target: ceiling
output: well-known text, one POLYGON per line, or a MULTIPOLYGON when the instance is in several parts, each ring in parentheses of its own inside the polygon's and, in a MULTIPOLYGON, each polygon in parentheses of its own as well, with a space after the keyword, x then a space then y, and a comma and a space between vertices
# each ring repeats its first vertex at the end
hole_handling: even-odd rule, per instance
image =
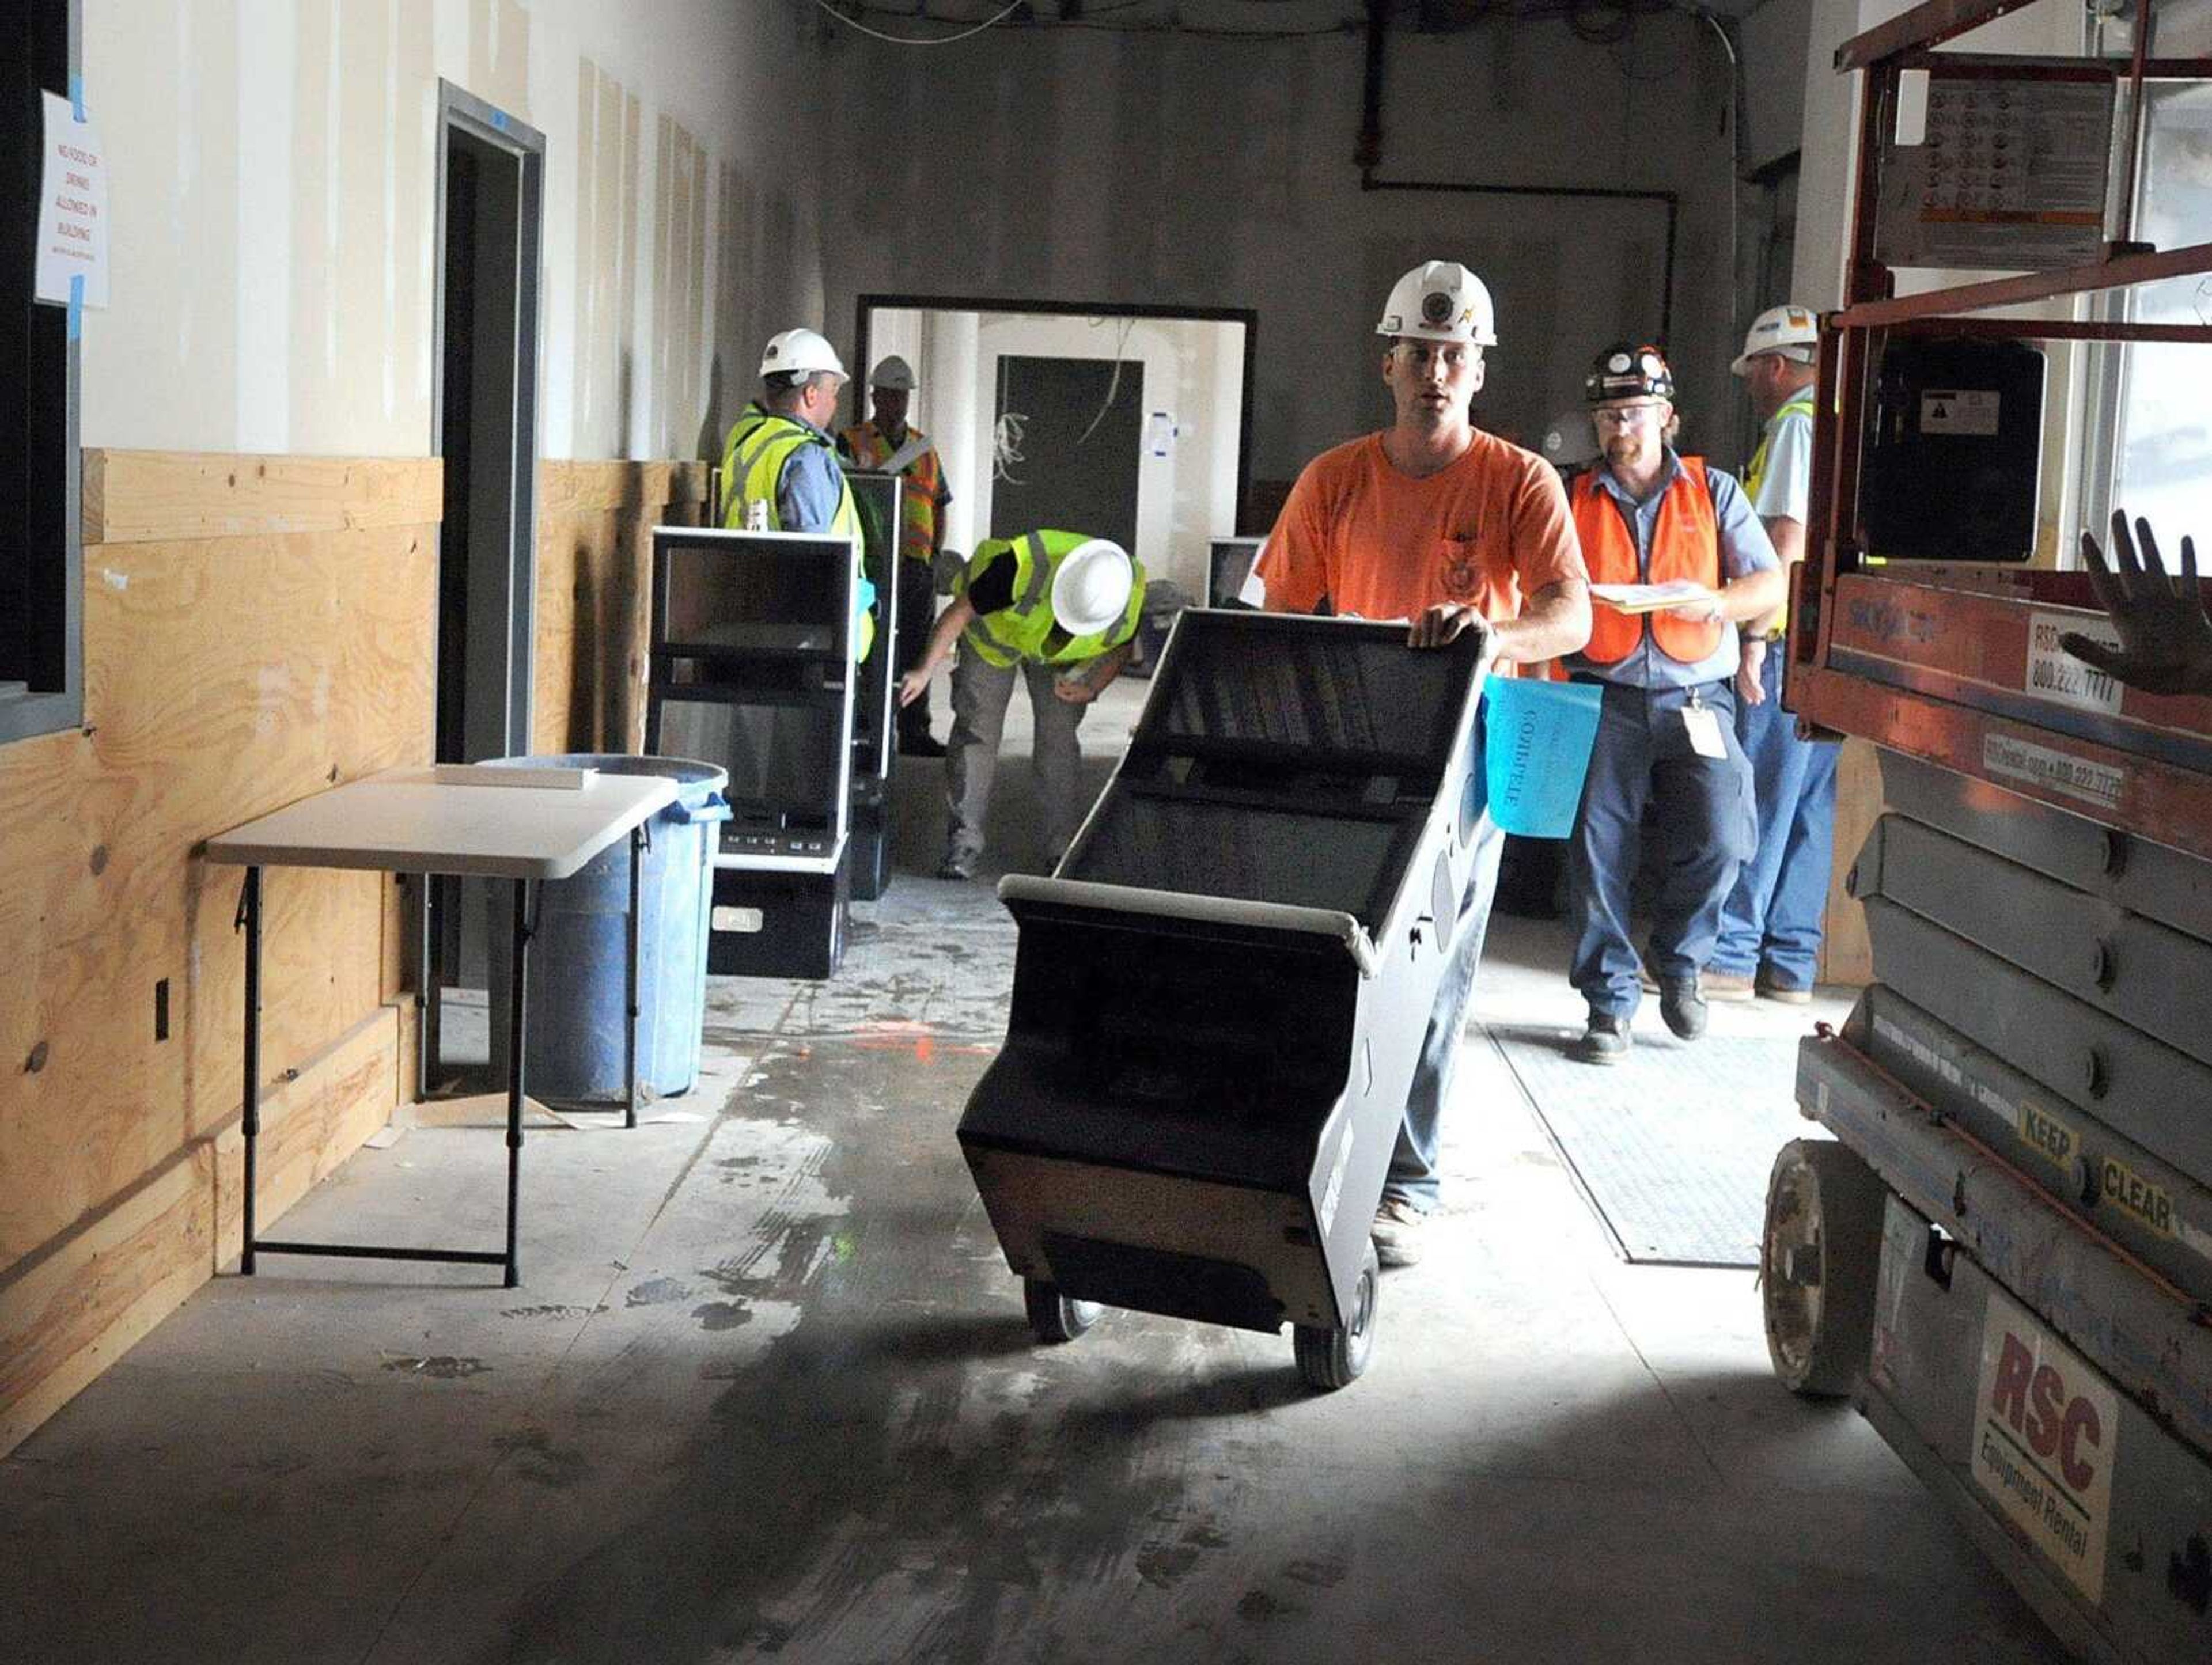
MULTIPOLYGON (((1010 7, 1006 0, 814 0, 814 3, 879 31, 919 40, 938 39, 981 27, 1183 33, 1212 38, 1301 36, 1358 33, 1366 26, 1366 0, 1015 0, 1010 7)), ((1758 9, 1766 0, 1386 0, 1393 27, 1424 33, 1456 33, 1522 23, 1562 22, 1590 39, 1616 39, 1632 31, 1639 18, 1685 11, 1738 20, 1758 9)))

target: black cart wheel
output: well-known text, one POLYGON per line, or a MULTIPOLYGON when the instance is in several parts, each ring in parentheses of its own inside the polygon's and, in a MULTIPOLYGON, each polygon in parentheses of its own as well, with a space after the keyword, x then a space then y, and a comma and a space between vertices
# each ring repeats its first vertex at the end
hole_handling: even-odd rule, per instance
POLYGON ((1025 1313, 1036 1340, 1048 1344, 1065 1343, 1076 1339, 1095 1325, 1104 1310, 1102 1303, 1073 1299, 1063 1295, 1055 1283, 1043 1279, 1025 1277, 1024 1283, 1025 1313))
POLYGON ((1369 1241, 1355 1290, 1352 1322, 1347 1327, 1293 1326, 1294 1354, 1300 1374, 1311 1387, 1325 1392, 1346 1388, 1365 1370, 1371 1357, 1376 1327, 1380 1267, 1376 1249, 1369 1241))
POLYGON ((1782 1146, 1771 1171, 1760 1258, 1760 1284, 1769 1353, 1777 1375, 1793 1392, 1813 1397, 1837 1397, 1852 1393, 1865 1369, 1870 1352, 1886 1187, 1863 1159, 1841 1144, 1825 1140, 1794 1140, 1782 1146))

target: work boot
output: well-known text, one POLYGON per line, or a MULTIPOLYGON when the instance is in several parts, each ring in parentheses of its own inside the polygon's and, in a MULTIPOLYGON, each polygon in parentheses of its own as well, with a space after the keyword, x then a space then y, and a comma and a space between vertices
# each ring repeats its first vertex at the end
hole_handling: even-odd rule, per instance
POLYGON ((926 758, 944 758, 947 754, 947 748, 945 743, 936 739, 925 730, 911 732, 900 732, 897 743, 897 752, 902 756, 926 758))
POLYGON ((934 876, 939 881, 964 882, 973 878, 972 866, 948 854, 940 863, 934 876))
POLYGON ((1592 1011, 1586 1030, 1577 1047, 1575 1054, 1583 1062, 1609 1066, 1622 1060, 1629 1048, 1631 1038, 1628 1019, 1618 1015, 1592 1011))
POLYGON ((1419 1261, 1422 1253, 1422 1235, 1426 1224, 1426 1214, 1407 1200, 1386 1196, 1377 1209, 1371 1231, 1379 1264, 1384 1267, 1405 1267, 1419 1261))
POLYGON ((1669 981, 1662 987, 1660 1003, 1661 1014, 1668 1028, 1680 1040, 1693 1041, 1704 1034, 1707 1027, 1708 1013, 1706 1004, 1700 994, 1698 978, 1694 974, 1690 977, 1669 981))
POLYGON ((1753 996, 1754 980, 1750 975, 1709 969, 1700 977, 1699 987, 1704 998, 1709 1001, 1748 1002, 1753 996))
POLYGON ((1755 979, 1755 993, 1760 998, 1790 1005, 1802 1006, 1809 1004, 1813 996, 1812 988, 1778 982, 1763 969, 1755 979))

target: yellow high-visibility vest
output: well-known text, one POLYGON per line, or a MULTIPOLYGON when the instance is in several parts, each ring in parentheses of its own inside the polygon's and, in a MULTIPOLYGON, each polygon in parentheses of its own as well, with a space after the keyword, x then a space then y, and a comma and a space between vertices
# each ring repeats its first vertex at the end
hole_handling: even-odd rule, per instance
POLYGON ((1121 617, 1103 630, 1053 643, 1057 627, 1050 602, 1053 579, 1067 554, 1091 539, 1085 534, 1042 529, 1014 539, 987 539, 978 545, 957 589, 964 596, 975 580, 1002 559, 1014 562, 1013 603, 1001 611, 978 615, 963 633, 962 641, 988 664, 1007 669, 1024 660, 1051 665, 1075 665, 1095 659, 1134 637, 1147 583, 1143 566, 1132 557, 1133 581, 1130 596, 1121 617))

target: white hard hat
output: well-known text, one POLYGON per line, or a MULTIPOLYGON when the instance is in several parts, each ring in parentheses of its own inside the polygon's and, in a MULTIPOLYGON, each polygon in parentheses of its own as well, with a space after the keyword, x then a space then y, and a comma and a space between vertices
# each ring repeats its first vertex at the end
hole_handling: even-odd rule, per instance
POLYGON ((1049 603, 1056 623, 1072 636, 1084 636, 1103 631, 1118 621, 1127 606, 1133 585, 1133 568, 1130 557, 1115 542, 1095 538, 1076 546, 1060 561, 1053 580, 1049 603))
POLYGON ((911 392, 916 385, 914 371, 906 360, 896 355, 890 355, 878 362, 871 374, 869 385, 872 389, 890 392, 911 392))
POLYGON ((1381 336, 1428 340, 1468 342, 1484 346, 1496 344, 1494 308, 1487 287, 1465 266, 1455 262, 1430 260, 1406 273, 1393 288, 1376 332, 1381 336))
POLYGON ((1731 364, 1731 373, 1738 376, 1745 375, 1753 357, 1777 354, 1798 363, 1813 363, 1819 338, 1818 316, 1810 309, 1793 305, 1783 305, 1764 311, 1753 321, 1747 333, 1742 352, 1731 364))
POLYGON ((830 373, 843 378, 847 374, 838 355, 826 338, 815 331, 803 327, 787 330, 771 337, 764 350, 759 370, 760 375, 830 373))

